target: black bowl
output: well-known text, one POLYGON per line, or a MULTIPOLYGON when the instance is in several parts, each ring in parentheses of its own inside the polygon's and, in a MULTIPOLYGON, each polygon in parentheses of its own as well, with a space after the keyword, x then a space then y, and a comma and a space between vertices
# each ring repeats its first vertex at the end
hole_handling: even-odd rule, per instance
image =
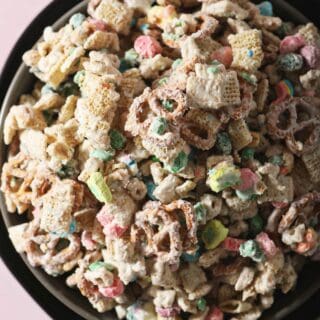
MULTIPOLYGON (((55 278, 48 276, 42 269, 30 267, 25 255, 18 256, 11 244, 5 228, 24 222, 24 217, 8 213, 2 192, 0 198, 0 205, 2 216, 5 226, 0 223, 1 247, 1 256, 6 257, 5 262, 18 279, 23 283, 26 289, 30 292, 40 291, 43 299, 38 295, 37 301, 51 314, 59 314, 57 308, 63 304, 74 312, 63 309, 63 318, 70 319, 76 319, 82 317, 89 320, 97 320, 101 319, 108 320, 115 319, 114 313, 110 312, 102 314, 97 313, 80 293, 67 287, 64 282, 65 277, 55 278)), ((60 28, 74 12, 85 11, 86 1, 68 0, 56 0, 37 17, 20 39, 9 58, 0 80, 0 104, 2 97, 6 91, 1 110, 0 119, 0 167, 6 161, 6 148, 3 142, 2 135, 4 120, 11 106, 16 103, 20 95, 29 91, 35 79, 28 71, 27 67, 22 63, 14 75, 23 52, 31 47, 36 41, 36 35, 40 35, 44 26, 54 23, 54 28, 60 28)), ((298 284, 295 290, 287 295, 278 294, 273 307, 264 314, 262 319, 275 320, 282 319, 290 314, 300 306, 320 288, 320 275, 317 264, 308 264, 304 268, 299 278, 298 284)), ((305 23, 309 21, 299 12, 282 0, 273 0, 276 14, 288 21, 292 21, 298 24, 305 23)))

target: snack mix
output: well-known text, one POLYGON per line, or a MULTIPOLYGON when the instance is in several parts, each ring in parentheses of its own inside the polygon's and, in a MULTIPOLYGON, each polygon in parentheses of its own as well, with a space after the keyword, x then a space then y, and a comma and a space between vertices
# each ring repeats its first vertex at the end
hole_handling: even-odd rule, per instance
POLYGON ((4 127, 4 143, 9 145, 7 162, 2 169, 1 187, 8 210, 26 216, 25 222, 9 228, 9 235, 17 251, 25 254, 32 267, 40 267, 52 277, 65 275, 67 286, 78 289, 100 313, 114 309, 118 319, 139 320, 223 320, 256 320, 274 303, 274 293, 281 291, 285 294, 294 289, 298 274, 307 259, 320 261, 320 35, 315 25, 295 26, 274 16, 271 3, 266 1, 257 5, 247 0, 90 0, 87 15, 77 12, 60 31, 47 27, 40 42, 23 56, 23 61, 38 80, 31 94, 22 95, 18 103, 9 110, 4 127))

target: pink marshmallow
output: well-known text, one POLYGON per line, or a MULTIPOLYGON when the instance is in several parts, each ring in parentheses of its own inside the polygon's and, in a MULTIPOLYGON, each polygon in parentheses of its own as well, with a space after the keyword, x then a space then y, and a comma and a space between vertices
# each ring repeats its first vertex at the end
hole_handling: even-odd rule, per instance
POLYGON ((158 54, 162 52, 162 48, 159 42, 154 38, 150 36, 144 35, 142 35, 137 38, 134 43, 134 48, 138 54, 142 56, 144 58, 151 58, 158 54))
POLYGON ((96 19, 89 17, 88 20, 89 24, 91 25, 94 30, 105 31, 108 29, 107 25, 104 21, 96 19))
POLYGON ((103 231, 107 238, 117 238, 122 236, 127 229, 127 227, 124 227, 119 225, 114 222, 114 217, 110 214, 105 212, 104 206, 99 213, 97 215, 97 219, 103 227, 103 231))
POLYGON ((156 311, 161 317, 170 318, 168 317, 173 317, 177 316, 180 312, 180 308, 179 307, 161 308, 157 307, 156 310, 156 311))
POLYGON ((223 64, 226 68, 229 68, 231 66, 233 59, 233 55, 232 48, 228 46, 215 50, 210 57, 212 60, 216 60, 223 64))
POLYGON ((215 307, 214 308, 210 310, 208 315, 206 316, 205 320, 222 320, 224 319, 224 315, 222 311, 219 308, 215 307))
POLYGON ((113 284, 109 287, 105 287, 99 288, 99 292, 104 296, 108 298, 114 298, 121 295, 124 291, 124 286, 122 282, 119 277, 115 277, 113 284))
POLYGON ((299 49, 305 45, 305 41, 303 37, 300 35, 291 35, 293 36, 288 36, 283 39, 280 44, 280 53, 283 54, 291 53, 295 52, 299 49))
POLYGON ((278 249, 273 241, 273 240, 270 239, 267 233, 263 232, 260 232, 256 237, 256 241, 257 241, 264 252, 268 257, 272 257, 277 253, 278 249))
POLYGON ((230 237, 227 237, 223 242, 222 244, 223 248, 229 251, 234 252, 238 252, 241 244, 245 242, 244 240, 230 237))
POLYGON ((248 168, 243 168, 240 170, 241 174, 241 184, 235 187, 237 190, 244 191, 248 190, 254 187, 254 186, 259 180, 258 176, 248 168))
POLYGON ((315 46, 309 46, 311 45, 303 47, 300 51, 300 53, 303 57, 307 63, 308 66, 313 69, 320 68, 320 48, 319 48, 315 46))

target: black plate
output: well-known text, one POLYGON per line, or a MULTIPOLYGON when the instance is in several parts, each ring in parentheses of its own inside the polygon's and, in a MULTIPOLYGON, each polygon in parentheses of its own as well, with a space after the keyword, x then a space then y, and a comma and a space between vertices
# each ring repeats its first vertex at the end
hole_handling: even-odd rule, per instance
MULTIPOLYGON (((8 238, 4 223, 0 220, 0 253, 6 264, 11 271, 25 288, 51 316, 57 319, 81 319, 80 314, 86 319, 112 319, 109 315, 98 315, 91 307, 87 301, 77 292, 67 288, 61 279, 55 279, 48 276, 41 270, 32 268, 27 268, 20 256, 15 252, 8 238), (66 305, 73 309, 76 313, 72 312, 66 305), (39 280, 44 286, 41 285, 38 281, 39 280)), ((26 30, 17 43, 10 56, 1 75, 0 82, 0 105, 4 99, 4 96, 8 88, 21 61, 22 54, 39 39, 45 26, 53 24, 57 20, 67 11, 80 2, 77 0, 56 0, 49 5, 32 23, 26 30)), ((265 314, 263 319, 282 319, 298 307, 314 294, 320 286, 320 275, 318 266, 313 264, 306 267, 300 276, 297 288, 293 293, 286 296, 279 296, 272 309, 265 314)), ((278 1, 273 1, 277 9, 277 14, 290 20, 300 23, 306 22, 306 18, 286 3, 280 0, 278 1)), ((1 210, 5 218, 7 225, 16 224, 22 218, 16 216, 8 215, 4 206, 3 201, 1 201, 1 210)), ((0 148, 3 162, 5 151, 0 133, 1 143, 0 148)), ((32 78, 27 76, 26 82, 30 82, 32 78)), ((294 319, 293 314, 287 319, 294 319)), ((16 98, 20 94, 15 91, 16 98)), ((312 319, 307 315, 306 320, 312 319)))

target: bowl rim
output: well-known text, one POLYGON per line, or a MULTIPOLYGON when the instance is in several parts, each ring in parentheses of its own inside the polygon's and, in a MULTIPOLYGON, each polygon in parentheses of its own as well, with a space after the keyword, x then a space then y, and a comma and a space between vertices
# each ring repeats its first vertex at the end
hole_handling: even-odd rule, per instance
MULTIPOLYGON (((44 271, 38 268, 32 267, 28 262, 24 254, 19 254, 24 263, 44 288, 46 288, 50 293, 52 295, 65 305, 76 313, 88 320, 106 319, 110 320, 115 318, 110 318, 109 313, 99 314, 95 311, 94 312, 98 314, 95 316, 85 310, 77 304, 63 297, 59 291, 48 282, 44 275, 44 271)), ((9 105, 10 98, 14 95, 13 91, 19 78, 29 70, 22 62, 14 75, 7 90, 2 104, 0 116, 0 128, 3 128, 5 118, 12 104, 9 105)), ((272 315, 272 319, 281 319, 289 314, 300 306, 320 288, 320 283, 309 287, 303 295, 303 299, 300 298, 299 303, 294 303, 280 310, 276 316, 272 315)), ((304 15, 285 1, 281 0, 271 0, 281 11, 288 12, 292 19, 293 15, 298 23, 305 23, 310 22, 304 15)), ((68 18, 73 14, 80 11, 83 11, 89 0, 84 0, 74 6, 63 14, 52 26, 55 29, 64 25, 68 18)), ((0 206, 1 212, 6 228, 12 225, 9 220, 9 214, 7 211, 2 191, 0 194, 0 206)), ((3 133, 1 129, 0 134, 0 146, 1 150, 0 159, 0 166, 1 168, 6 159, 4 150, 3 133)), ((10 54, 10 57, 13 53, 14 49, 10 54)), ((262 319, 271 319, 267 317, 262 319)), ((50 4, 53 5, 55 1, 50 4)), ((4 76, 2 73, 0 77, 4 76)), ((4 66, 3 73, 5 68, 4 66)))

